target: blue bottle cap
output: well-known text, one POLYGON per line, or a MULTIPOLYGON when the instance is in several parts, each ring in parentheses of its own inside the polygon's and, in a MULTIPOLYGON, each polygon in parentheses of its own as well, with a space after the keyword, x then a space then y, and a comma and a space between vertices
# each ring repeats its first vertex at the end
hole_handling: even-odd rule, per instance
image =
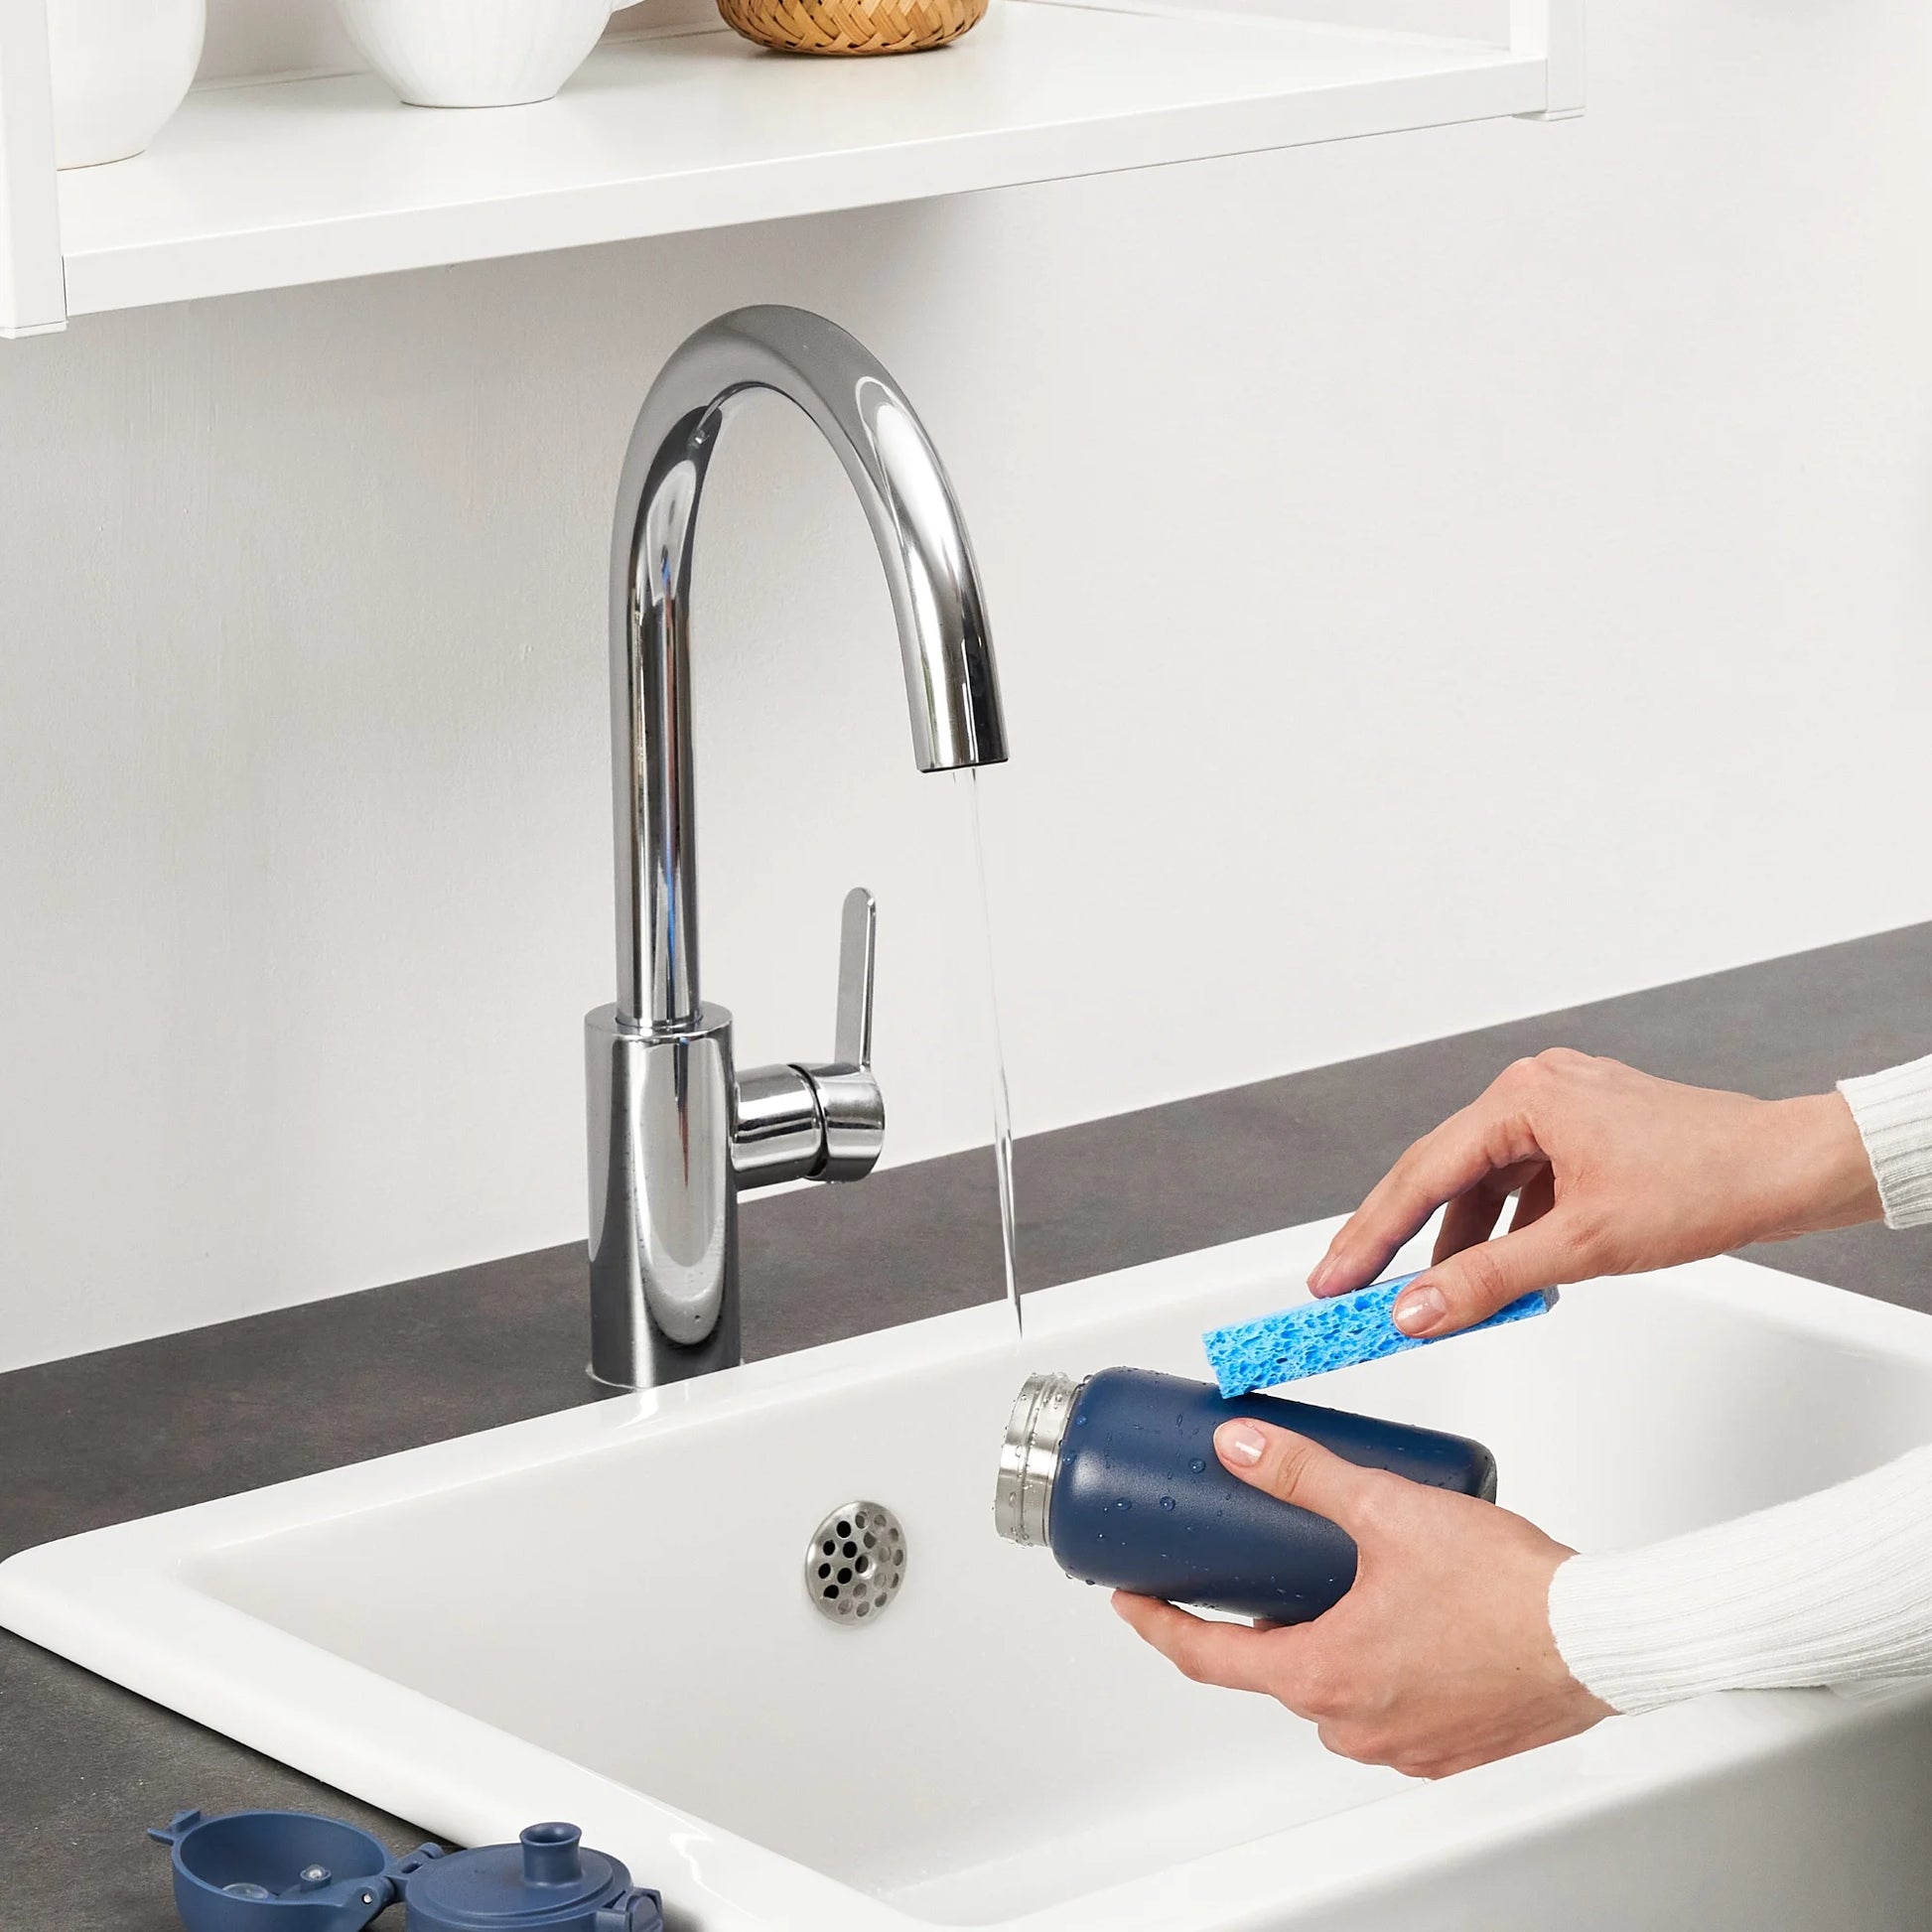
POLYGON ((565 1823, 544 1823, 525 1828, 517 1845, 490 1846, 452 1854, 417 1868, 406 1881, 407 1932, 507 1932, 508 1928, 542 1928, 544 1932, 663 1932, 659 1894, 632 1886, 627 1868, 614 1858, 582 1847, 578 1827, 565 1823))
POLYGON ((195 1809, 178 1813, 167 1827, 150 1830, 149 1836, 171 1847, 176 1909, 189 1932, 360 1932, 399 1895, 410 1874, 438 1857, 438 1848, 426 1845, 406 1858, 394 1861, 375 1838, 339 1820, 308 1813, 266 1810, 207 1816, 195 1809))

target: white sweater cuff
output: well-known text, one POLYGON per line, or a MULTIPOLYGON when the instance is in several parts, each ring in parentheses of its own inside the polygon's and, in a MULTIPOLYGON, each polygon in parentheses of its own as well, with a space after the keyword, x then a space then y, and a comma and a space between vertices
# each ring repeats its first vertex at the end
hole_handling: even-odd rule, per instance
POLYGON ((1850 1105, 1876 1177, 1887 1226, 1895 1229, 1932 1222, 1932 1055, 1900 1066, 1837 1083, 1850 1105))
POLYGON ((1829 1490, 1659 1544, 1630 1551, 1571 1557, 1556 1572, 1549 1594, 1550 1622, 1561 1656, 1579 1682, 1617 1711, 1631 1714, 1717 1690, 1830 1685, 1871 1690, 1932 1675, 1932 1447, 1829 1490))

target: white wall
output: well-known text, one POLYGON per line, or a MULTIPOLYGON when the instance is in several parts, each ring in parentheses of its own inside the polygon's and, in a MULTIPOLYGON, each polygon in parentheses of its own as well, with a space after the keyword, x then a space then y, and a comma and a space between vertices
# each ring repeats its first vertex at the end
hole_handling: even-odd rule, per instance
MULTIPOLYGON (((877 347, 921 404, 968 506, 992 594, 1016 759, 985 786, 1013 1085, 1023 1128, 1062 1123, 1930 915, 1932 633, 1932 14, 1875 0, 1625 0, 1596 9, 1588 118, 1443 131, 727 233, 94 320, 0 352, 0 1365, 20 1363, 577 1236, 583 1227, 579 1017, 611 991, 602 606, 608 496, 634 406, 661 356, 709 313, 755 298, 823 307, 877 347)), ((836 893, 861 877, 883 897, 881 1054, 900 1160, 985 1138, 985 1072, 959 797, 910 766, 884 594, 833 461, 774 404, 734 432, 702 543, 699 677, 707 985, 740 1013, 746 1054, 807 1054, 828 1045, 836 893)))

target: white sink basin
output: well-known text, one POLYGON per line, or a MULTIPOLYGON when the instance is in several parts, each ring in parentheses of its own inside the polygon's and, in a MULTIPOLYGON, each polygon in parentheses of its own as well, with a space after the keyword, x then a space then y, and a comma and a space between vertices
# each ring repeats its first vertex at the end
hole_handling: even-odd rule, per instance
MULTIPOLYGON (((1308 1726, 1268 1702, 1187 1685, 1042 1553, 998 1542, 990 1518, 998 1439, 1024 1372, 1131 1363, 1200 1374, 1199 1329, 1294 1298, 1327 1226, 1275 1235, 1034 1296, 1024 1347, 997 1305, 830 1346, 656 1395, 617 1400, 46 1546, 0 1565, 0 1622, 141 1693, 457 1842, 503 1841, 533 1819, 565 1816, 666 1892, 678 1927, 886 1932, 930 1924, 1157 1932, 1281 1928, 1900 1927, 1932 1886, 1932 1703, 1914 1694, 1875 1708, 1809 1691, 1702 1700, 1430 1786, 1328 1757, 1308 1726), (864 1496, 897 1511, 909 1549, 903 1590, 876 1623, 840 1628, 813 1612, 801 1574, 805 1543, 825 1511, 864 1496)), ((1499 1455, 1503 1501, 1587 1547, 1656 1537, 1827 1484, 1932 1438, 1932 1320, 1729 1260, 1570 1293, 1554 1316, 1309 1383, 1298 1394, 1480 1436, 1499 1455)), ((200 1794, 156 1793, 157 1814, 200 1794)))

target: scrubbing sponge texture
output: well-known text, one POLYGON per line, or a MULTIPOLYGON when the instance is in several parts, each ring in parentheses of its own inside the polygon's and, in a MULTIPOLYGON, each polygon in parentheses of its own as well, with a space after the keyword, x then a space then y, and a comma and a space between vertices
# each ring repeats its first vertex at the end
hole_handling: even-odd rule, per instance
MULTIPOLYGON (((1229 1398, 1424 1346, 1432 1338, 1408 1336, 1393 1324, 1392 1311, 1395 1299, 1418 1275, 1410 1274, 1327 1300, 1313 1300, 1253 1320, 1207 1331, 1202 1340, 1222 1397, 1229 1398)), ((1554 1293, 1535 1292, 1520 1298, 1464 1333, 1501 1325, 1545 1312, 1556 1301, 1554 1293)))

